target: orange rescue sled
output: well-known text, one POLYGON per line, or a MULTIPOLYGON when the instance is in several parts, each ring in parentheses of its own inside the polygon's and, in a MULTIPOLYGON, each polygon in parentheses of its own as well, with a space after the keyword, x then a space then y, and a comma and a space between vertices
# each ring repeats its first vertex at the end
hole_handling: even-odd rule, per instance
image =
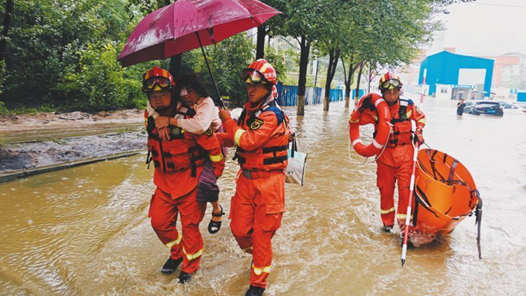
POLYGON ((420 238, 426 237, 434 239, 438 235, 452 232, 459 222, 475 213, 477 228, 477 243, 480 259, 480 229, 482 213, 482 200, 471 175, 464 165, 454 158, 447 154, 434 149, 421 149, 418 154, 417 174, 414 188, 415 203, 413 215, 413 223, 414 227, 410 236, 411 241, 418 239, 420 233, 420 238))

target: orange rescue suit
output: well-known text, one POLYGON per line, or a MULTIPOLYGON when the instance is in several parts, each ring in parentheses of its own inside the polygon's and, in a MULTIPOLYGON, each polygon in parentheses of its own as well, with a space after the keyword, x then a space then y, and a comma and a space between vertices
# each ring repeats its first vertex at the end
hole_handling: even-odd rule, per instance
POLYGON ((236 181, 236 192, 231 201, 230 217, 231 221, 231 230, 241 248, 253 254, 253 259, 251 270, 250 285, 265 288, 270 270, 272 259, 272 249, 271 240, 275 232, 280 226, 283 212, 285 211, 284 200, 285 169, 288 163, 287 152, 289 139, 288 118, 273 99, 272 100, 262 107, 254 108, 247 103, 238 122, 228 118, 224 123, 225 131, 224 144, 234 144, 238 147, 236 155, 241 168, 236 181))
POLYGON ((425 125, 425 116, 414 103, 412 100, 400 98, 394 104, 389 106, 393 125, 386 148, 377 160, 377 185, 379 189, 381 197, 381 218, 384 226, 393 226, 395 215, 394 198, 395 182, 398 182, 398 204, 396 217, 398 221, 399 225, 403 225, 406 215, 410 189, 410 181, 412 170, 414 148, 412 143, 413 139, 412 130, 412 120, 416 125, 416 129, 421 131, 425 125))
POLYGON ((187 273, 193 273, 198 269, 203 248, 203 241, 199 228, 199 224, 203 218, 206 204, 197 202, 196 197, 198 180, 203 168, 203 164, 208 157, 214 167, 224 167, 224 160, 221 150, 221 146, 216 134, 210 132, 200 135, 189 134, 177 127, 171 127, 171 138, 168 142, 160 139, 153 119, 145 111, 145 122, 148 133, 148 149, 147 164, 153 161, 155 166, 154 177, 154 182, 157 187, 152 197, 149 212, 152 226, 159 238, 170 250, 172 259, 183 258, 181 270, 187 273), (176 229, 177 214, 181 215, 182 235, 176 229))

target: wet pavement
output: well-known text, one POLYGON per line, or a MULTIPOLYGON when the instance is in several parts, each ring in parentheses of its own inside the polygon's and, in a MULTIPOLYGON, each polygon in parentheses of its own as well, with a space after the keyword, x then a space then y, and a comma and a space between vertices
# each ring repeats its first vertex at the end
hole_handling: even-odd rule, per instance
MULTIPOLYGON (((349 114, 340 103, 331 103, 331 111, 323 114, 321 105, 306 107, 306 116, 296 119, 294 108, 286 108, 299 136, 299 149, 309 153, 305 186, 286 184, 286 212, 281 226, 273 240, 275 258, 265 295, 522 295, 525 290, 524 271, 526 267, 526 234, 524 230, 526 205, 526 114, 506 112, 503 118, 468 115, 457 117, 454 103, 426 99, 423 108, 428 117, 424 135, 428 144, 460 160, 471 171, 484 202, 484 214, 482 224, 482 261, 477 258, 476 231, 473 217, 465 219, 450 236, 430 245, 409 251, 405 267, 401 269, 398 233, 386 234, 380 231, 379 197, 375 179, 376 165, 372 159, 366 160, 349 149, 347 122, 349 114)), ((152 170, 145 169, 143 155, 78 167, 0 184, 0 237, 0 294, 13 295, 243 295, 248 286, 250 257, 239 250, 230 232, 227 217, 220 232, 214 235, 207 233, 206 227, 211 216, 209 208, 201 226, 205 245, 201 267, 190 283, 184 286, 177 283, 177 275, 165 276, 158 271, 168 256, 168 251, 158 240, 150 226, 146 211, 154 188, 151 181, 152 170)), ((235 162, 229 161, 220 183, 220 201, 228 213, 230 199, 234 191, 235 162)), ((362 134, 372 131, 368 126, 362 134)))

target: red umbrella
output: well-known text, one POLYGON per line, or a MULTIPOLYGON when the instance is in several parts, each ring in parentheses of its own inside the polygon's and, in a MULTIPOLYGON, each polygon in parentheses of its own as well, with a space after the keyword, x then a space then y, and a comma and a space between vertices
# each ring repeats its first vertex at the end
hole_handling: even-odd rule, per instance
POLYGON ((261 2, 254 0, 179 0, 174 3, 159 9, 148 15, 138 24, 128 39, 118 59, 124 67, 146 61, 158 59, 164 59, 201 46, 213 44, 238 33, 260 25, 268 19, 280 12, 261 2))

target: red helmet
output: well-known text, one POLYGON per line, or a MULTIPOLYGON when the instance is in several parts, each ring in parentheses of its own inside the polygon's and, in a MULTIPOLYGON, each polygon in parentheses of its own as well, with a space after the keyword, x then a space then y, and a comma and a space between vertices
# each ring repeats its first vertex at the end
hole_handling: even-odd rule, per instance
POLYGON ((396 75, 390 72, 387 72, 380 78, 379 83, 379 88, 382 92, 391 89, 401 89, 403 84, 401 82, 400 78, 396 75))
POLYGON ((273 85, 277 84, 277 79, 276 72, 273 66, 264 59, 258 59, 251 64, 248 68, 243 71, 243 80, 248 83, 255 84, 263 83, 264 84, 273 84, 273 85))
POLYGON ((147 93, 158 91, 170 90, 176 85, 172 76, 167 70, 154 66, 153 68, 143 74, 143 91, 147 93))

